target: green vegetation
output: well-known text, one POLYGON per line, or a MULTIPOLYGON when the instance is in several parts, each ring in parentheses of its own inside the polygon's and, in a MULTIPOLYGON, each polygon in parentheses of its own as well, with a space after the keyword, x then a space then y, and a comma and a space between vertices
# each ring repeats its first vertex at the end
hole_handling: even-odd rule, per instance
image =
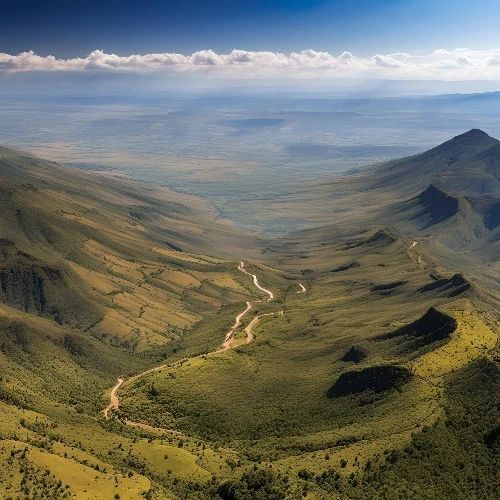
POLYGON ((327 395, 332 398, 336 398, 353 394, 363 393, 369 391, 379 393, 393 389, 401 389, 403 385, 411 380, 412 373, 407 369, 393 365, 381 365, 368 367, 361 370, 356 370, 344 372, 337 380, 333 386, 328 390, 327 395))
MULTIPOLYGON (((498 498, 498 451, 499 443, 498 294, 470 253, 452 252, 445 237, 451 226, 425 244, 399 232, 422 223, 428 232, 456 215, 439 212, 433 192, 396 206, 375 189, 370 204, 395 224, 384 228, 367 216, 277 239, 259 239, 214 219, 203 202, 150 186, 73 171, 2 149, 0 240, 0 455, 0 498, 166 499, 235 500, 255 499, 498 498), (125 379, 117 390, 119 405, 107 420, 102 413, 118 377, 125 379), (252 304, 226 350, 220 346, 248 300, 252 304), (275 294, 272 301, 237 267, 241 259, 263 287, 275 294)), ((384 165, 371 174, 384 177, 390 168, 384 165)), ((413 188, 429 181, 430 169, 413 188)))

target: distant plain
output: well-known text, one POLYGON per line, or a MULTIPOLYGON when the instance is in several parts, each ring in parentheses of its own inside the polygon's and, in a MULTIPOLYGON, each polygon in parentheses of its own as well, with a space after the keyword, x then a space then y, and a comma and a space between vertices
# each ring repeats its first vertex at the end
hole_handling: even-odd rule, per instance
POLYGON ((477 127, 496 137, 500 136, 500 126, 495 114, 500 108, 500 93, 367 99, 356 97, 260 94, 251 96, 235 93, 226 96, 201 94, 156 95, 140 100, 126 96, 44 97, 16 100, 12 98, 0 100, 0 111, 4 118, 0 124, 0 144, 28 150, 43 157, 87 170, 103 170, 169 186, 176 190, 205 197, 215 204, 220 215, 245 226, 273 233, 282 233, 311 224, 297 213, 286 217, 276 207, 276 200, 294 198, 305 186, 387 160, 422 152, 467 129, 477 127), (276 217, 268 210, 273 205, 276 217), (249 211, 249 206, 263 209, 249 211))

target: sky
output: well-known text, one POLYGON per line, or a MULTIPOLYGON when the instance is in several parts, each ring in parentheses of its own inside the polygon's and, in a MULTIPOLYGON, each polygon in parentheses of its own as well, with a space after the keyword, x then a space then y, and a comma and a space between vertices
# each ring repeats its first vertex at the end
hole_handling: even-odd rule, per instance
POLYGON ((473 80, 500 80, 500 2, 496 0, 446 0, 215 0, 211 1, 125 0, 75 1, 70 0, 22 1, 0 0, 0 73, 33 72, 162 72, 166 74, 204 76, 225 79, 363 79, 468 81, 473 80))
POLYGON ((227 53, 233 49, 287 52, 311 49, 336 53, 350 51, 364 57, 376 53, 415 52, 466 47, 472 49, 489 49, 500 46, 500 6, 497 0, 456 0, 452 2, 440 0, 222 0, 204 1, 132 0, 45 0, 2 0, 0 4, 0 50, 11 54, 32 50, 42 55, 52 54, 64 58, 81 56, 98 49, 123 55, 132 53, 171 52, 190 53, 206 49, 227 53))

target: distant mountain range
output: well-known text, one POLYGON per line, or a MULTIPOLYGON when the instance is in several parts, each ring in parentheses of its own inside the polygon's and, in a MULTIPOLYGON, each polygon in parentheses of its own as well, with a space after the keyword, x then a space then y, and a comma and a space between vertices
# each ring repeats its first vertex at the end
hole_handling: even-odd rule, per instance
POLYGON ((277 206, 276 216, 283 212, 311 222, 317 227, 297 233, 302 238, 318 242, 334 240, 354 234, 359 227, 376 225, 390 228, 403 236, 418 239, 420 248, 426 247, 445 261, 450 261, 452 267, 460 263, 466 270, 476 273, 479 269, 495 281, 491 268, 496 268, 500 251, 500 141, 477 129, 473 129, 423 153, 377 165, 352 175, 338 177, 330 181, 317 184, 291 194, 288 200, 279 199, 279 203, 271 204, 271 211, 277 206))

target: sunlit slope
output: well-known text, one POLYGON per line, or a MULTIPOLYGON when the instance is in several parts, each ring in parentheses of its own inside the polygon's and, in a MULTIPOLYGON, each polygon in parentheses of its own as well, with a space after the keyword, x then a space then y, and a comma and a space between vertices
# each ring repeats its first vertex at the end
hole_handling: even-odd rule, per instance
MULTIPOLYGON (((429 155, 413 186, 408 166, 408 188, 396 195, 408 158, 395 163, 394 184, 385 178, 393 167, 385 166, 362 175, 372 187, 359 193, 360 185, 346 183, 335 204, 350 199, 340 217, 330 212, 328 224, 277 239, 257 239, 218 221, 204 202, 117 177, 92 175, 67 169, 8 150, 1 150, 2 192, 0 222, 0 407, 0 455, 7 465, 0 472, 0 496, 103 498, 201 499, 270 498, 495 498, 498 442, 498 275, 495 262, 495 204, 476 190, 452 193, 434 162, 446 157, 450 144, 429 155), (118 377, 126 379, 118 391, 119 405, 105 419, 103 412, 118 377), (457 248, 452 237, 458 241, 468 234, 466 247, 457 248), (237 318, 241 318, 227 344, 227 337, 237 318)), ((462 166, 494 145, 487 136, 475 132, 451 141, 462 166)), ((305 218, 322 202, 312 191, 302 199, 305 218)))
POLYGON ((233 278, 234 266, 220 259, 200 256, 205 252, 226 255, 246 246, 247 253, 255 246, 247 236, 230 227, 219 224, 202 212, 204 206, 186 206, 181 203, 193 200, 164 190, 116 179, 88 175, 3 149, 0 166, 2 197, 2 209, 0 218, 2 262, 0 272, 2 284, 0 299, 5 303, 30 313, 52 318, 62 324, 71 324, 92 334, 126 343, 141 350, 163 343, 225 304, 242 300, 246 290, 233 278))
POLYGON ((266 317, 254 331, 256 338, 252 344, 221 355, 188 361, 147 377, 124 389, 122 414, 128 418, 210 440, 216 440, 238 451, 243 470, 256 461, 265 461, 294 478, 305 468, 312 478, 334 469, 343 477, 362 471, 375 457, 390 449, 404 447, 416 432, 439 421, 445 415, 446 401, 443 392, 448 376, 487 355, 495 348, 497 336, 489 313, 482 319, 476 308, 480 302, 475 287, 464 278, 436 277, 434 269, 419 260, 409 241, 384 228, 373 228, 351 236, 339 235, 336 243, 305 241, 303 245, 290 242, 279 246, 282 258, 296 274, 300 271, 308 293, 299 295, 295 288, 281 289, 284 314, 266 317), (364 355, 352 361, 344 357, 353 350, 364 355))
POLYGON ((104 424, 100 415, 108 389, 117 376, 140 371, 179 351, 202 352, 225 336, 234 312, 253 292, 252 285, 242 278, 237 268, 240 256, 255 253, 255 241, 234 227, 216 222, 212 209, 201 201, 149 185, 142 185, 118 178, 89 175, 3 148, 0 152, 0 368, 0 402, 2 414, 0 453, 5 466, 0 473, 0 497, 100 498, 140 498, 148 492, 159 498, 176 498, 171 487, 175 483, 179 492, 210 480, 213 468, 219 469, 220 455, 207 449, 208 458, 200 465, 197 456, 177 442, 149 443, 142 430, 125 430, 115 423, 104 424))

